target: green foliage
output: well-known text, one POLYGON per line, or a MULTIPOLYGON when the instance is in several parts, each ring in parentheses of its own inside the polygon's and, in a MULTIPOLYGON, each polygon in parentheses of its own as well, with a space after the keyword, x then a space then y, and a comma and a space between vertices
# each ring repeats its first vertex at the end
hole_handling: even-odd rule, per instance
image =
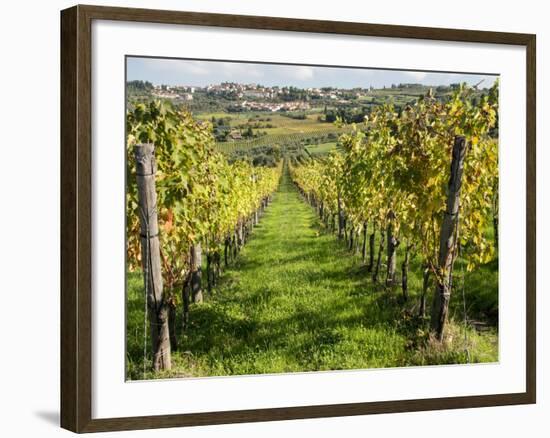
POLYGON ((498 164, 497 143, 490 133, 497 123, 498 101, 498 81, 488 92, 474 101, 469 97, 472 90, 463 85, 457 88, 451 98, 444 102, 435 98, 430 93, 398 112, 391 104, 375 109, 365 121, 364 129, 357 128, 339 138, 339 145, 344 152, 332 151, 328 157, 291 168, 293 178, 302 189, 323 202, 330 214, 337 214, 337 196, 340 192, 346 217, 356 229, 361 229, 366 221, 384 228, 391 219, 396 236, 417 245, 427 265, 436 273, 440 229, 445 208, 450 171, 451 153, 455 136, 465 135, 468 146, 464 167, 458 235, 467 257, 469 270, 494 258, 494 239, 489 240, 485 234, 498 185, 498 164))
MULTIPOLYGON (((135 104, 127 114, 128 154, 127 226, 129 271, 140 272, 139 233, 133 147, 138 142, 154 142, 158 171, 156 177, 163 275, 171 299, 177 299, 173 291, 189 273, 189 247, 199 241, 207 253, 219 251, 224 241, 243 223, 278 186, 282 170, 281 158, 286 157, 292 179, 309 198, 322 202, 325 214, 335 217, 341 208, 348 224, 358 233, 367 224, 380 230, 391 224, 397 238, 412 247, 409 293, 413 298, 420 294, 424 265, 437 276, 439 236, 445 207, 453 141, 458 134, 466 137, 468 148, 464 165, 459 225, 456 231, 461 243, 457 263, 462 272, 475 270, 470 278, 455 275, 456 285, 461 277, 469 308, 467 314, 494 323, 498 318, 498 264, 489 222, 498 204, 498 144, 494 136, 498 128, 498 82, 488 93, 472 96, 473 90, 461 85, 443 99, 436 99, 431 93, 400 107, 387 102, 370 111, 362 124, 332 126, 319 137, 309 132, 285 133, 277 143, 272 134, 245 142, 224 143, 226 155, 220 152, 210 119, 196 121, 189 112, 164 103, 135 104), (337 145, 316 155, 303 146, 325 141, 339 134, 337 145)), ((448 344, 433 343, 424 321, 398 303, 392 294, 379 295, 377 285, 369 283, 356 258, 347 254, 334 237, 317 232, 319 223, 305 204, 301 203, 286 176, 277 197, 248 246, 241 251, 237 263, 224 274, 221 287, 200 306, 192 306, 193 317, 182 342, 185 347, 174 356, 174 372, 147 377, 242 374, 337 369, 492 361, 497 359, 497 336, 493 329, 482 335, 467 324, 460 327, 452 319, 462 317, 463 307, 451 302, 448 344)), ((129 341, 129 377, 142 378, 139 350, 132 342, 143 342, 134 326, 135 314, 143 310, 140 281, 129 281, 128 333, 136 333, 129 341)), ((218 126, 234 128, 228 120, 218 126)))
POLYGON ((133 146, 137 143, 154 143, 157 166, 156 183, 161 249, 164 264, 163 275, 167 289, 172 290, 185 279, 189 269, 188 253, 191 245, 200 242, 207 245, 206 251, 215 251, 237 224, 256 210, 263 199, 276 189, 279 180, 281 164, 272 168, 256 167, 241 161, 230 164, 223 155, 215 150, 211 123, 196 121, 188 111, 175 109, 169 104, 154 101, 147 104, 138 104, 127 115, 128 148, 127 226, 129 269, 134 270, 140 266, 139 233, 139 220, 133 146))
POLYGON ((332 124, 318 128, 314 131, 296 132, 288 132, 276 134, 271 134, 250 139, 227 142, 219 142, 215 145, 220 152, 229 153, 237 151, 246 151, 250 149, 265 146, 280 145, 285 146, 313 144, 319 142, 335 141, 338 137, 338 135, 347 132, 353 129, 349 126, 344 126, 336 127, 332 124))
POLYGON ((331 151, 337 147, 337 143, 335 142, 330 142, 326 143, 323 143, 312 146, 308 146, 307 149, 311 156, 320 156, 328 154, 331 151))
POLYGON ((152 83, 148 81, 136 80, 132 80, 134 81, 128 81, 127 84, 127 88, 129 93, 134 92, 149 92, 154 88, 152 83))
MULTIPOLYGON (((493 362, 498 360, 497 334, 493 331, 479 333, 468 327, 465 342, 463 326, 454 322, 450 324, 455 335, 452 342, 443 346, 433 346, 427 337, 425 323, 411 317, 409 311, 370 282, 361 267, 361 260, 350 255, 341 243, 332 235, 319 232, 320 225, 313 211, 299 198, 288 177, 284 174, 279 190, 247 245, 241 251, 235 264, 225 271, 220 284, 206 299, 205 303, 191 306, 192 317, 189 328, 180 339, 180 349, 172 354, 173 370, 167 373, 143 375, 142 353, 143 293, 141 276, 137 273, 130 274, 128 328, 128 373, 130 379, 254 374, 346 369, 358 369, 444 363, 466 363, 465 345, 469 348, 472 362, 493 362)), ((466 286, 466 296, 470 314, 491 308, 490 302, 499 295, 495 287, 497 275, 496 266, 485 266, 466 286), (479 290, 483 288, 487 301, 480 301, 479 290)), ((410 285, 413 298, 420 293, 422 280, 411 272, 410 285)), ((462 304, 458 299, 452 307, 451 316, 460 320, 462 304)))

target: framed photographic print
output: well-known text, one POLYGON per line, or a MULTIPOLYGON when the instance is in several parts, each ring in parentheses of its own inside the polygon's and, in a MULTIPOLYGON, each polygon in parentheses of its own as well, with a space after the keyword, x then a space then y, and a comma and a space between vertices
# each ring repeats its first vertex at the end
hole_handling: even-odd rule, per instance
POLYGON ((535 35, 342 22, 86 6, 76 6, 61 12, 61 268, 61 426, 76 433, 535 403, 535 35))

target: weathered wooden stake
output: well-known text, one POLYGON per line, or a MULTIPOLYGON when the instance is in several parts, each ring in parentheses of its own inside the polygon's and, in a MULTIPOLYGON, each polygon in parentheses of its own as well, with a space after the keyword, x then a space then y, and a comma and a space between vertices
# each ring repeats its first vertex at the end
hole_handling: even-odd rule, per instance
POLYGON ((231 240, 232 254, 232 261, 234 261, 236 259, 238 252, 237 236, 237 232, 236 231, 233 233, 232 242, 231 240))
POLYGON ((373 282, 378 282, 378 277, 381 267, 381 259, 385 241, 385 234, 383 228, 381 227, 380 235, 380 239, 378 252, 376 264, 374 268, 373 275, 373 282))
POLYGON ((419 311, 419 316, 423 319, 426 315, 426 298, 430 280, 430 270, 428 266, 424 264, 423 269, 423 282, 422 293, 420 298, 419 311))
POLYGON ((137 144, 134 149, 136 164, 140 223, 142 263, 152 343, 153 359, 153 367, 155 371, 171 369, 171 353, 169 331, 168 308, 163 291, 163 284, 161 266, 157 205, 157 196, 155 188, 155 182, 156 164, 154 156, 154 144, 137 144))
POLYGON ((408 243, 406 246, 404 259, 402 263, 402 294, 404 302, 408 301, 409 296, 408 289, 408 275, 410 260, 410 253, 411 247, 408 243))
POLYGON ((367 247, 367 227, 368 223, 366 222, 364 222, 363 227, 363 240, 362 244, 361 253, 362 260, 364 263, 366 259, 367 247))
POLYGON ((200 303, 203 301, 202 286, 202 248, 200 243, 195 243, 197 244, 191 246, 190 253, 190 278, 191 296, 194 303, 200 303))
POLYGON ((176 306, 174 302, 170 302, 169 305, 168 315, 169 317, 169 331, 171 351, 176 351, 178 347, 178 342, 176 324, 176 306))
POLYGON ((441 341, 444 335, 444 330, 447 319, 448 310, 451 293, 451 280, 456 251, 455 250, 456 245, 455 232, 457 224, 460 202, 460 191, 461 187, 464 161, 467 148, 465 136, 455 136, 452 154, 451 171, 448 186, 448 195, 446 209, 441 228, 439 251, 438 260, 436 286, 432 309, 431 326, 436 335, 437 339, 441 341))
POLYGON ((209 250, 206 255, 206 268, 207 286, 207 290, 210 294, 212 289, 213 283, 213 265, 212 261, 213 257, 211 252, 209 250))
POLYGON ((338 239, 342 239, 344 237, 344 233, 345 223, 344 215, 341 203, 341 197, 339 191, 338 193, 337 199, 338 217, 338 239))
POLYGON ((241 249, 244 244, 244 231, 243 220, 239 220, 238 224, 237 233, 237 242, 239 250, 241 249))
POLYGON ((371 233, 369 237, 369 260, 368 264, 367 269, 368 272, 372 272, 374 264, 375 244, 375 231, 376 233, 375 223, 373 223, 373 228, 371 233))
POLYGON ((218 282, 221 275, 221 269, 222 271, 221 264, 221 255, 220 251, 216 251, 214 255, 215 270, 214 281, 214 287, 218 282))
POLYGON ((230 249, 231 239, 229 235, 227 236, 226 237, 224 243, 224 264, 226 268, 228 267, 229 263, 229 259, 230 253, 229 255, 230 249))
POLYGON ((387 269, 386 286, 390 287, 395 284, 396 270, 396 249, 399 244, 399 242, 394 234, 394 227, 395 213, 391 209, 388 215, 387 236, 387 269))

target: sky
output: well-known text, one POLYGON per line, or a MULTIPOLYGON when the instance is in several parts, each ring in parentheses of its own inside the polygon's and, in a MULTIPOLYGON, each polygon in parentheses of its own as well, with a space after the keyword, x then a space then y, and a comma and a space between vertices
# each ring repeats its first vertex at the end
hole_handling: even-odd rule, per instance
POLYGON ((402 83, 418 83, 435 86, 463 82, 473 85, 483 81, 479 87, 490 87, 497 76, 492 75, 389 70, 384 70, 361 68, 343 68, 247 63, 212 61, 203 61, 176 59, 146 58, 128 57, 127 62, 127 80, 146 80, 156 85, 183 85, 200 87, 223 82, 253 83, 268 86, 295 86, 300 88, 331 87, 343 88, 368 87, 380 88, 402 83))

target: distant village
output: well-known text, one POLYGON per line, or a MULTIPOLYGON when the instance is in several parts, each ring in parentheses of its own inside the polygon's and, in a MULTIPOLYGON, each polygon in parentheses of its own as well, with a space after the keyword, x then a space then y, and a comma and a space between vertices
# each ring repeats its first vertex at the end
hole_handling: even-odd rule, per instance
POLYGON ((350 90, 340 89, 331 87, 321 88, 304 88, 271 86, 264 86, 256 84, 244 84, 232 82, 222 82, 224 83, 209 85, 204 87, 156 85, 151 88, 152 97, 172 100, 193 101, 198 94, 213 98, 221 98, 227 101, 233 102, 233 107, 238 107, 242 111, 248 111, 283 112, 308 110, 315 101, 324 101, 329 100, 335 103, 344 103, 354 98, 358 99, 368 94, 368 89, 357 88, 350 90))
MULTIPOLYGON (((136 80, 128 82, 128 89, 131 96, 136 97, 163 99, 171 100, 177 103, 185 103, 196 108, 207 102, 216 102, 230 112, 253 111, 276 112, 286 112, 303 111, 323 105, 336 106, 347 105, 358 102, 372 102, 381 96, 400 96, 408 99, 427 93, 432 87, 415 83, 397 84, 377 89, 371 86, 364 88, 359 87, 347 89, 334 87, 316 87, 300 88, 292 86, 266 86, 252 83, 248 84, 232 82, 225 82, 203 86, 177 85, 155 85, 147 81, 136 80)), ((457 83, 446 86, 433 87, 436 95, 446 94, 461 85, 457 83)), ((475 90, 479 93, 483 90, 475 90)))
MULTIPOLYGON (((215 84, 197 86, 193 85, 156 85, 148 81, 135 80, 126 82, 129 102, 146 102, 152 99, 170 100, 175 106, 184 106, 195 114, 230 113, 280 113, 298 117, 310 113, 321 111, 324 122, 332 123, 338 118, 348 123, 356 123, 363 120, 363 116, 379 105, 391 103, 398 109, 414 101, 419 97, 433 91, 436 98, 445 98, 451 94, 453 89, 460 87, 459 83, 433 87, 416 83, 401 83, 375 88, 371 86, 348 88, 326 87, 267 86, 254 83, 223 82, 215 84)), ((484 89, 476 89, 472 95, 473 99, 483 93, 484 89)), ((261 131, 256 128, 255 135, 260 135, 261 131)))
POLYGON ((156 85, 153 89, 151 95, 156 98, 169 99, 181 99, 189 101, 193 100, 193 94, 195 93, 196 87, 175 86, 161 85, 156 85))
MULTIPOLYGON (((416 83, 396 84, 376 89, 371 86, 361 88, 315 87, 301 88, 294 86, 266 86, 254 83, 225 82, 201 86, 185 85, 155 85, 148 81, 134 80, 127 83, 128 97, 130 104, 137 102, 147 102, 152 99, 169 100, 176 106, 181 106, 195 114, 207 115, 213 127, 213 133, 217 142, 227 142, 256 139, 269 135, 273 128, 281 128, 281 117, 307 121, 310 125, 317 123, 320 130, 326 135, 326 127, 338 120, 347 124, 362 123, 367 115, 378 106, 390 103, 397 109, 402 108, 429 92, 434 92, 436 98, 444 98, 461 84, 432 87, 416 83), (250 115, 241 119, 231 115, 237 113, 242 113, 250 115), (260 113, 275 114, 272 117, 260 113)), ((476 90, 476 94, 481 94, 483 90, 476 90)), ((307 130, 311 133, 311 126, 307 130)))

